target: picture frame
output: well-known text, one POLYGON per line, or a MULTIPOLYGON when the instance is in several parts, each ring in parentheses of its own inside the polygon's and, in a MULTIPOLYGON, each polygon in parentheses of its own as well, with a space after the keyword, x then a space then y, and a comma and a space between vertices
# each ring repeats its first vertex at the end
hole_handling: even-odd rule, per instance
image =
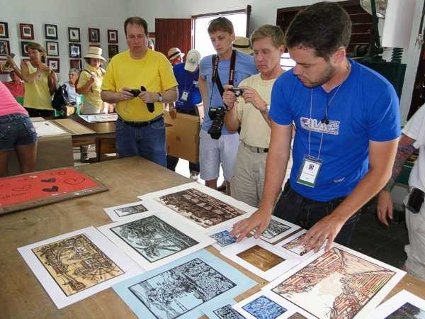
POLYGON ((47 61, 47 66, 53 70, 54 72, 59 73, 60 71, 60 59, 58 58, 47 58, 46 63, 47 61))
POLYGON ((69 60, 70 64, 70 68, 74 68, 80 70, 82 69, 82 60, 80 59, 71 59, 69 60))
POLYGON ((71 43, 69 45, 69 57, 72 58, 81 58, 81 44, 71 43))
POLYGON ((113 30, 109 29, 107 30, 108 38, 108 43, 118 43, 118 30, 113 30))
POLYGON ((100 41, 100 29, 96 28, 88 28, 88 36, 89 42, 95 43, 99 43, 100 41))
POLYGON ((108 56, 110 60, 114 55, 115 55, 119 53, 119 48, 117 44, 108 44, 108 56))
POLYGON ((6 22, 0 22, 0 38, 8 38, 9 36, 8 27, 8 23, 6 22))
POLYGON ((29 42, 27 41, 21 41, 21 54, 23 57, 27 57, 29 56, 28 53, 27 46, 29 42))
POLYGON ((74 27, 68 27, 68 38, 69 42, 80 42, 80 28, 74 27))
POLYGON ((8 40, 0 40, 0 56, 6 56, 10 54, 10 45, 8 40))
POLYGON ((58 42, 54 41, 46 41, 46 51, 48 56, 59 56, 59 46, 58 42))
POLYGON ((7 69, 6 70, 5 65, 7 61, 6 59, 0 58, 0 74, 9 74, 9 69, 7 69))
POLYGON ((20 34, 20 38, 26 40, 34 40, 34 33, 33 24, 21 23, 19 24, 20 34))
POLYGON ((154 48, 156 44, 155 32, 149 32, 148 35, 148 39, 149 37, 148 42, 150 39, 154 48))
POLYGON ((58 38, 57 25, 51 24, 45 24, 45 38, 48 39, 53 40, 57 40, 58 38))

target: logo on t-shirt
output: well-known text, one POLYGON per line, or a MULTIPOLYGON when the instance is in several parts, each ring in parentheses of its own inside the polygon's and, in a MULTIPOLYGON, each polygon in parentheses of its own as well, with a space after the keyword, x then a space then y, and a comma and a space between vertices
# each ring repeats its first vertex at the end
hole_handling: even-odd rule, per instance
POLYGON ((315 132, 326 134, 337 135, 339 135, 339 131, 340 121, 332 120, 328 120, 327 123, 321 121, 321 120, 303 117, 301 117, 300 120, 300 124, 302 128, 315 132))

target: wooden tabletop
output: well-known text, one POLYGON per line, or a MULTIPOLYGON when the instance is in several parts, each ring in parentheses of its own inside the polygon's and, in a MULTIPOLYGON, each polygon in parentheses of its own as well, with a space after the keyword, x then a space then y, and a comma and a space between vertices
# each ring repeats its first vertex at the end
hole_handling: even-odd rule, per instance
POLYGON ((116 123, 115 121, 107 122, 96 122, 90 123, 86 121, 77 115, 72 115, 70 118, 75 121, 92 130, 96 132, 96 134, 108 134, 115 133, 116 131, 116 123))
MULTIPOLYGON (((146 193, 156 191, 191 181, 156 164, 137 157, 98 163, 77 167, 82 171, 97 178, 108 187, 109 191, 91 195, 6 215, 0 216, 0 249, 1 253, 0 262, 0 317, 4 319, 9 318, 19 319, 34 318, 40 319, 45 318, 136 318, 132 312, 112 289, 105 290, 81 301, 59 310, 56 307, 19 254, 16 248, 90 226, 100 226, 112 222, 104 212, 103 208, 137 201, 137 196, 146 193)), ((425 299, 425 282, 406 275, 391 294, 404 288, 425 299)), ((260 289, 266 283, 258 277, 249 274, 259 285, 237 298, 239 300, 260 289)), ((211 246, 208 250, 219 255, 211 246)), ((236 267, 240 269, 238 265, 232 264, 236 267)), ((242 270, 247 275, 248 271, 242 270)))

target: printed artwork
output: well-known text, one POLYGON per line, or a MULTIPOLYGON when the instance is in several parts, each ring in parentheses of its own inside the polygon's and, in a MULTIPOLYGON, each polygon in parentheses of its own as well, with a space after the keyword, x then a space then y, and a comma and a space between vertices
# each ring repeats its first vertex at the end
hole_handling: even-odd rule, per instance
POLYGON ((196 258, 185 263, 168 270, 155 276, 149 278, 129 287, 130 290, 156 318, 163 318, 172 319, 184 314, 194 308, 228 291, 236 286, 234 282, 228 278, 199 258, 196 258))
POLYGON ((106 187, 87 175, 73 168, 60 168, 2 178, 0 185, 0 214, 25 208, 39 206, 48 203, 54 202, 73 197, 87 195, 96 192, 106 190, 106 187))
POLYGON ((288 319, 306 319, 306 317, 298 313, 294 313, 296 314, 292 314, 289 318, 288 316, 288 319))
POLYGON ((257 268, 265 272, 286 260, 270 251, 263 248, 258 245, 255 245, 237 254, 238 257, 244 260, 253 265, 257 268))
POLYGON ((112 227, 111 231, 126 242, 144 258, 151 263, 154 262, 198 244, 198 242, 165 222, 153 214, 152 216, 130 222, 116 227, 112 227))
POLYGON ((290 229, 290 227, 273 219, 271 219, 269 224, 268 226, 262 234, 263 237, 270 239, 290 229))
POLYGON ((73 237, 32 249, 34 253, 55 281, 60 287, 66 296, 69 296, 115 277, 122 275, 125 272, 119 267, 83 234, 80 234, 73 237))
POLYGON ((120 217, 126 216, 147 211, 147 209, 144 205, 140 204, 136 204, 138 205, 124 207, 116 209, 114 209, 114 212, 120 217))
POLYGON ((304 247, 301 243, 304 237, 304 235, 302 235, 295 238, 295 239, 282 245, 282 247, 288 250, 297 255, 302 256, 306 254, 307 252, 304 247))
POLYGON ((211 235, 209 236, 214 239, 215 239, 217 244, 222 247, 225 247, 236 242, 237 237, 232 236, 229 230, 224 230, 211 235))
POLYGON ((396 319, 400 318, 423 319, 425 318, 425 300, 405 290, 402 290, 380 305, 370 315, 371 318, 378 319, 396 319))
POLYGON ((286 309, 270 299, 265 296, 259 296, 259 297, 247 304, 242 307, 243 309, 256 318, 261 319, 274 319, 278 317, 287 311, 286 309))
POLYGON ((220 319, 245 319, 245 317, 243 316, 234 309, 232 308, 230 304, 228 304, 224 306, 213 311, 214 314, 220 319))
POLYGON ((211 227, 233 218, 237 217, 245 213, 244 212, 214 197, 193 188, 192 188, 159 197, 159 201, 163 204, 196 223, 205 228, 211 227))
POLYGON ((320 318, 353 318, 377 292, 389 282, 396 274, 396 272, 367 260, 361 257, 344 250, 334 247, 279 283, 278 285, 271 289, 275 293, 297 305, 303 309, 320 318))
POLYGON ((425 318, 425 310, 418 307, 407 302, 398 309, 388 316, 386 318, 390 319, 407 318, 425 318))

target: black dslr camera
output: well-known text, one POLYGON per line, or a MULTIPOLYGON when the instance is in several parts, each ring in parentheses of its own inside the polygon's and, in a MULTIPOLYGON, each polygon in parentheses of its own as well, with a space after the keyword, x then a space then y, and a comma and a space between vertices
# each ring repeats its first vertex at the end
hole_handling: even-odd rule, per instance
MULTIPOLYGON (((138 97, 141 92, 145 92, 146 90, 147 89, 143 86, 141 86, 140 89, 132 89, 128 90, 129 92, 133 94, 134 97, 138 97)), ((147 105, 148 111, 152 113, 154 112, 154 103, 146 103, 147 105)))
POLYGON ((224 107, 211 107, 208 112, 209 117, 213 120, 212 124, 208 131, 208 135, 209 133, 213 139, 219 139, 221 136, 221 132, 224 122, 224 118, 226 110, 226 108, 224 107))

